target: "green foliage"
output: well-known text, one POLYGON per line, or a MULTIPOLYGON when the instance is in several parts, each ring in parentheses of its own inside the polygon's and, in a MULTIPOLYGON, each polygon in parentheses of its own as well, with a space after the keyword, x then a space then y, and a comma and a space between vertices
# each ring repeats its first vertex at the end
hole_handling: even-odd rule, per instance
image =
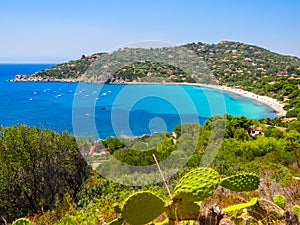
POLYGON ((27 80, 31 78, 40 78, 45 81, 58 79, 74 79, 79 78, 90 81, 98 81, 99 73, 104 72, 99 70, 94 64, 99 60, 112 66, 110 62, 113 60, 119 62, 126 62, 127 57, 142 56, 146 57, 148 61, 141 62, 140 58, 136 57, 136 63, 127 65, 123 68, 116 68, 116 73, 110 78, 103 82, 129 82, 136 81, 159 82, 186 82, 191 83, 195 82, 212 83, 217 79, 218 84, 230 86, 238 86, 247 91, 250 91, 260 95, 266 95, 281 101, 285 100, 288 117, 297 117, 300 111, 300 91, 299 86, 300 82, 298 78, 300 74, 300 62, 299 58, 277 54, 257 46, 236 42, 230 42, 214 44, 208 44, 199 42, 187 44, 181 47, 188 49, 178 54, 175 58, 181 58, 184 63, 175 66, 171 65, 174 60, 168 56, 175 54, 177 47, 169 47, 161 49, 126 49, 114 52, 110 57, 105 53, 99 53, 89 56, 82 57, 78 60, 67 62, 39 72, 27 77, 23 75, 22 79, 27 80), (195 57, 199 57, 199 61, 203 60, 206 65, 199 69, 195 69, 194 60, 190 60, 189 56, 195 57), (200 79, 196 80, 190 74, 191 72, 200 79), (88 75, 83 73, 89 68, 88 75), (215 79, 210 78, 212 73, 215 77, 215 79), (92 64, 95 69, 90 69, 92 64), (189 50, 191 54, 186 55, 189 50))
MULTIPOLYGON (((229 175, 236 174, 238 169, 239 170, 247 168, 250 169, 249 164, 252 163, 251 168, 254 164, 259 165, 261 161, 268 165, 269 162, 276 163, 281 163, 286 166, 296 161, 292 153, 290 143, 286 138, 277 139, 273 137, 267 137, 261 136, 254 139, 250 139, 246 141, 239 141, 235 139, 224 139, 221 147, 215 159, 214 163, 215 169, 222 174, 229 175)), ((256 172, 255 168, 251 172, 256 172)))
POLYGON ((285 208, 286 204, 286 198, 282 195, 279 194, 273 197, 273 202, 278 206, 283 209, 285 208))
POLYGON ((31 221, 26 218, 20 218, 18 219, 11 224, 13 225, 32 225, 31 221))
MULTIPOLYGON (((8 195, 4 203, 0 201, 0 215, 7 219, 6 213, 11 212, 16 215, 9 222, 28 213, 42 212, 42 208, 35 211, 30 209, 30 205, 25 195, 12 188, 15 184, 24 185, 25 190, 35 190, 34 180, 39 183, 39 188, 47 187, 44 182, 49 181, 49 185, 55 185, 51 182, 61 184, 68 178, 68 186, 72 176, 79 175, 74 171, 82 171, 86 164, 72 167, 73 160, 71 151, 76 156, 77 149, 73 137, 66 134, 57 134, 52 131, 20 127, 0 128, 0 197, 2 201, 8 195), (63 176, 62 170, 56 169, 60 166, 72 174, 63 176), (42 178, 40 169, 47 171, 46 175, 42 178), (30 170, 34 165, 38 165, 39 170, 30 170), (11 194, 4 188, 10 188, 16 195, 11 194), (60 173, 60 179, 52 170, 60 173), (11 177, 6 173, 11 168, 11 177), (21 178, 19 171, 26 176, 21 178), (29 164, 31 158, 35 163, 29 164), (40 183, 40 177, 45 180, 40 183), (28 174, 24 173, 28 167, 28 174), (14 185, 9 186, 8 181, 14 185), (27 210, 22 209, 23 205, 27 210)), ((131 163, 135 165, 149 165, 154 163, 152 156, 153 152, 160 161, 171 154, 177 157, 172 166, 174 165, 192 151, 189 162, 174 176, 168 181, 171 190, 174 190, 174 200, 168 204, 166 209, 169 219, 178 220, 198 218, 200 209, 199 204, 194 202, 202 198, 206 202, 215 201, 214 198, 206 199, 212 195, 218 183, 224 183, 225 178, 220 181, 219 175, 212 176, 211 181, 208 177, 204 177, 204 183, 196 180, 202 180, 203 175, 187 178, 186 188, 179 187, 184 175, 198 167, 212 134, 210 130, 212 125, 222 119, 221 117, 212 117, 202 126, 195 124, 185 124, 175 127, 176 139, 169 133, 160 133, 131 140, 111 138, 107 143, 117 143, 113 156, 122 161, 131 163), (205 190, 198 193, 189 187, 193 185, 205 190), (214 178, 216 182, 211 185, 214 178)), ((225 138, 219 152, 212 165, 213 169, 204 169, 208 171, 216 170, 220 174, 230 175, 250 172, 265 171, 273 183, 279 183, 286 188, 292 188, 288 184, 293 176, 299 176, 299 171, 295 166, 295 160, 289 138, 293 138, 297 151, 300 146, 298 126, 296 121, 286 124, 289 130, 279 133, 275 127, 265 128, 264 122, 240 117, 227 116, 225 138), (267 129, 266 136, 254 138, 244 136, 249 126, 254 125, 267 129)), ((134 180, 134 186, 126 186, 108 180, 93 172, 89 174, 89 178, 79 189, 67 187, 63 189, 56 195, 53 205, 46 207, 50 194, 45 188, 47 195, 40 201, 44 210, 52 209, 43 214, 43 220, 36 224, 101 224, 121 216, 120 203, 125 201, 127 196, 137 191, 149 190, 168 200, 168 196, 162 183, 145 187, 139 187, 154 181, 158 182, 162 181, 158 174, 151 174, 144 179, 140 179, 141 173, 134 172, 130 177, 123 173, 118 180, 124 183, 134 180), (76 196, 73 207, 68 206, 61 210, 61 198, 67 190, 76 196)), ((88 151, 91 143, 83 138, 78 138, 77 143, 84 154, 88 151)), ((108 159, 113 165, 106 170, 119 173, 121 167, 115 166, 114 160, 108 159)), ((237 175, 234 180, 236 190, 242 179, 237 175)), ((277 124, 281 121, 273 119, 263 121, 277 124)), ((297 202, 299 194, 294 194, 293 197, 297 202)), ((248 180, 241 190, 249 186, 248 180)), ((35 192, 41 197, 43 193, 39 191, 35 192)), ((225 196, 216 196, 220 199, 225 196)), ((232 181, 232 177, 227 179, 232 181)), ((105 166, 108 162, 101 165, 105 166)))
POLYGON ((234 205, 227 207, 222 210, 225 214, 226 213, 234 211, 237 211, 242 209, 247 208, 254 206, 257 202, 259 200, 256 198, 252 198, 249 202, 240 204, 234 205))
POLYGON ((65 192, 69 191, 76 194, 80 187, 87 177, 90 169, 81 155, 79 151, 74 137, 69 135, 65 132, 60 134, 50 130, 46 130, 42 131, 41 129, 19 125, 5 128, 0 127, 0 129, 4 134, 0 141, 0 214, 8 221, 33 213, 39 213, 57 206, 62 199, 65 192))
POLYGON ((290 170, 286 167, 278 163, 270 163, 266 165, 263 167, 271 169, 273 172, 274 173, 270 174, 271 176, 272 182, 274 182, 279 183, 284 185, 285 182, 291 179, 293 175, 292 174, 290 170))
POLYGON ((300 220, 300 206, 296 205, 297 206, 293 206, 292 209, 293 213, 298 217, 298 220, 300 220))
POLYGON ((274 127, 268 127, 268 128, 264 130, 264 133, 265 137, 273 137, 277 139, 280 139, 284 137, 284 133, 278 129, 274 127))
POLYGON ((239 175, 235 175, 231 176, 221 179, 220 185, 224 187, 225 188, 235 191, 241 192, 246 191, 252 191, 257 189, 260 183, 259 177, 257 175, 253 174, 237 174, 239 175))
POLYGON ((219 175, 214 169, 206 167, 198 168, 191 171, 182 177, 181 179, 177 184, 174 190, 173 198, 175 202, 183 200, 190 202, 201 201, 212 195, 216 189, 219 183, 219 175))
POLYGON ((146 61, 144 62, 138 62, 122 68, 115 73, 113 79, 119 80, 123 80, 128 82, 137 81, 151 81, 172 82, 186 82, 193 83, 196 81, 192 78, 185 72, 183 70, 172 65, 168 65, 161 62, 156 62, 146 61))
POLYGON ((88 210, 84 211, 85 210, 78 210, 73 213, 67 213, 61 218, 59 222, 52 224, 55 225, 78 225, 78 224, 82 225, 99 224, 103 224, 104 221, 101 216, 99 212, 95 211, 90 211, 92 212, 87 213, 88 210))
MULTIPOLYGON (((167 132, 166 134, 155 135, 154 137, 148 138, 141 140, 140 138, 130 141, 126 141, 126 146, 121 146, 119 145, 118 149, 114 151, 113 155, 116 159, 129 165, 140 166, 145 166, 154 164, 153 156, 151 155, 155 154, 158 161, 161 161, 167 158, 174 150, 176 146, 173 142, 173 140, 167 132), (138 149, 134 148, 138 145, 141 146, 148 146, 144 149, 138 149)), ((108 139, 103 142, 106 143, 108 139)), ((119 139, 114 138, 117 140, 119 139)))
POLYGON ((112 155, 114 151, 123 147, 124 145, 118 138, 112 137, 111 137, 107 138, 108 139, 102 141, 102 142, 105 147, 110 149, 110 152, 112 155))
POLYGON ((122 215, 125 221, 132 225, 142 225, 147 223, 151 221, 157 217, 164 212, 164 208, 165 204, 160 198, 150 192, 137 192, 132 195, 125 201, 122 212, 122 215))
MULTIPOLYGON (((79 77, 84 74, 87 69, 97 60, 105 53, 97 53, 90 56, 81 57, 81 59, 77 60, 70 61, 65 63, 59 64, 50 68, 37 72, 30 76, 34 78, 36 78, 41 79, 45 81, 57 79, 59 80, 62 79, 74 79, 79 77)), ((30 77, 26 77, 24 75, 23 79, 26 80, 30 77)))

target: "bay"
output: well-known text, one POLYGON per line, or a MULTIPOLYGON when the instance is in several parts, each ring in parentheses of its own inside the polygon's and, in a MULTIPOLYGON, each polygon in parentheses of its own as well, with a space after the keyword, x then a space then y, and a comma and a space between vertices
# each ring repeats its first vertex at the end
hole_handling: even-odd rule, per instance
POLYGON ((54 82, 8 82, 17 74, 30 74, 52 66, 52 64, 0 64, 0 125, 4 126, 15 125, 19 123, 37 127, 54 129, 59 132, 66 131, 81 136, 92 135, 97 138, 103 138, 122 135, 137 136, 156 132, 171 131, 180 123, 195 122, 202 124, 212 115, 223 115, 224 113, 258 119, 268 117, 276 117, 276 112, 267 106, 250 99, 234 94, 213 89, 201 87, 184 85, 148 85, 144 84, 126 85, 106 85, 78 83, 54 82))

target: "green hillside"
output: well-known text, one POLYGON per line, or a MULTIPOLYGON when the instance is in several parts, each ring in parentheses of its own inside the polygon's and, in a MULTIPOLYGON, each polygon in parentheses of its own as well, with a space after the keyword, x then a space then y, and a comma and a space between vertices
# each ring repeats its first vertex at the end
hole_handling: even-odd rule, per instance
MULTIPOLYGON (((238 86, 243 89, 254 93, 271 97, 284 102, 286 104, 285 109, 300 108, 300 92, 299 88, 300 82, 300 59, 296 57, 286 56, 271 52, 265 49, 259 47, 236 42, 228 42, 224 41, 218 44, 214 44, 210 45, 201 43, 194 43, 186 45, 188 47, 196 51, 200 58, 205 61, 220 84, 228 86, 238 86)), ((300 110, 293 110, 294 113, 290 112, 288 116, 295 116, 300 110)))
POLYGON ((91 56, 82 56, 81 60, 70 61, 36 73, 29 76, 17 75, 15 81, 71 81, 112 83, 145 82, 183 82, 192 83, 194 82, 216 84, 238 87, 245 90, 261 95, 266 95, 285 103, 285 109, 289 110, 287 116, 292 117, 297 116, 300 111, 300 59, 296 57, 281 55, 256 46, 237 42, 222 41, 218 44, 192 43, 177 47, 169 47, 157 49, 144 49, 140 48, 134 49, 124 48, 110 54, 104 53, 98 53, 91 56))
POLYGON ((110 221, 116 221, 110 224, 147 224, 157 224, 169 218, 171 224, 195 224, 191 221, 184 223, 171 223, 172 221, 195 220, 201 224, 212 224, 208 221, 217 221, 213 224, 243 224, 298 224, 300 194, 299 189, 300 166, 299 162, 300 148, 300 121, 281 124, 283 130, 271 125, 280 123, 281 119, 263 120, 248 119, 242 116, 238 117, 227 115, 226 118, 218 116, 210 117, 203 126, 196 124, 183 124, 176 127, 172 133, 159 133, 134 139, 108 137, 106 140, 95 140, 91 138, 75 137, 66 133, 58 134, 54 131, 22 126, 0 127, 0 224, 6 225, 21 217, 27 217, 30 221, 19 219, 26 224, 44 225, 49 224, 59 225, 80 224, 106 224, 110 221), (153 154, 159 162, 173 198, 169 196, 154 161, 153 154), (218 153, 208 167, 199 168, 213 152, 218 153), (261 129, 264 134, 252 136, 248 134, 256 127, 261 129), (85 161, 98 164, 93 171, 85 161), (109 149, 109 153, 104 155, 98 154, 103 149, 109 149), (224 129, 224 139, 219 133, 224 129), (244 208, 249 208, 246 218, 244 208), (283 218, 284 213, 291 216, 283 218))

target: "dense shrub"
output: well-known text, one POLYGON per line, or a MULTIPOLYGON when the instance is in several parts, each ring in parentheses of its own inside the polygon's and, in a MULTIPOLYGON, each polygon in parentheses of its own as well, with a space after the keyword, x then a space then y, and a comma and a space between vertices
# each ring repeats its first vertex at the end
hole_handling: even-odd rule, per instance
POLYGON ((64 193, 68 191, 75 194, 86 179, 89 172, 89 168, 79 151, 74 137, 66 133, 58 134, 56 132, 49 130, 42 131, 41 129, 19 125, 5 128, 0 127, 1 136, 0 139, 0 216, 4 218, 9 222, 17 218, 28 214, 39 213, 52 208, 58 205, 64 193))

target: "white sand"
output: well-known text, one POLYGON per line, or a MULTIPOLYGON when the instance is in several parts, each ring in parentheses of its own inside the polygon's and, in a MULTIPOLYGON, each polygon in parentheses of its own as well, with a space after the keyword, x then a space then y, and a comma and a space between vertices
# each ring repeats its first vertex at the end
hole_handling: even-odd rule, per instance
POLYGON ((259 102, 264 104, 268 106, 274 110, 277 114, 279 116, 285 116, 286 114, 286 112, 283 107, 284 107, 284 104, 281 103, 275 99, 271 98, 272 97, 258 95, 251 92, 245 91, 241 89, 237 88, 230 87, 217 85, 210 85, 202 84, 196 83, 198 84, 186 84, 189 85, 200 86, 205 87, 222 90, 234 93, 241 96, 252 99, 259 102))

